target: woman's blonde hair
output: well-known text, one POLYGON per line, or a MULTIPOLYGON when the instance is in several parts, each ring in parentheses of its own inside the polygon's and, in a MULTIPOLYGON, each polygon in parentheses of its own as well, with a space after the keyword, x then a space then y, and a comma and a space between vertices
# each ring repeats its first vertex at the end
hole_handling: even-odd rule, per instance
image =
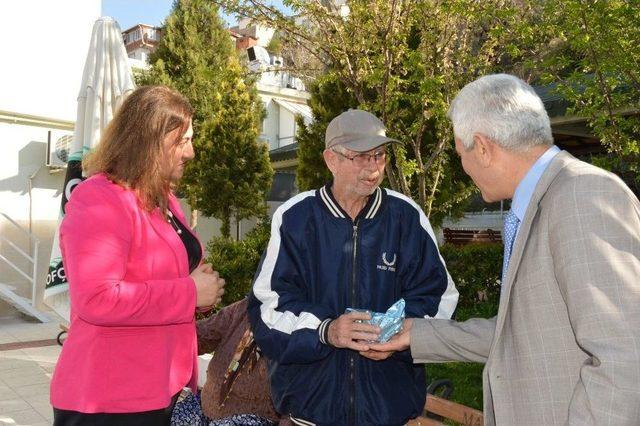
POLYGON ((163 175, 163 145, 166 135, 175 129, 179 129, 175 143, 179 143, 189 126, 194 111, 186 97, 174 90, 164 86, 142 86, 129 95, 118 110, 115 116, 106 128, 96 149, 83 159, 83 168, 88 175, 103 173, 112 181, 136 192, 144 208, 150 211, 159 206, 162 212, 166 211, 171 185, 170 180, 163 175))

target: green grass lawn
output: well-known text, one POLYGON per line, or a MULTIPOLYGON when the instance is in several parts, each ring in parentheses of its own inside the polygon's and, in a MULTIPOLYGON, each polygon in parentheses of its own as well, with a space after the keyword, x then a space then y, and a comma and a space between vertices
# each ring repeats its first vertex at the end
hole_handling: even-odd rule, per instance
POLYGON ((429 364, 426 366, 427 380, 429 383, 435 380, 442 379, 448 379, 452 381, 453 385, 453 392, 448 399, 476 409, 481 410, 483 405, 482 392, 482 379, 481 375, 485 364, 456 362, 455 363, 435 364, 429 364))

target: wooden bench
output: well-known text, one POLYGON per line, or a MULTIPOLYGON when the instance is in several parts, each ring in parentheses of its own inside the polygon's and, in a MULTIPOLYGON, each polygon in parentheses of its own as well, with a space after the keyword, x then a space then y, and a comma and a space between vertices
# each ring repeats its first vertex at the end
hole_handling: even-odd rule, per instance
POLYGON ((502 243, 501 231, 492 229, 480 230, 460 229, 444 228, 443 230, 444 242, 456 245, 464 245, 475 242, 502 243))
POLYGON ((428 394, 425 406, 425 411, 424 415, 412 420, 407 423, 408 426, 442 426, 444 423, 434 419, 427 417, 427 414, 433 414, 458 423, 464 426, 481 426, 484 424, 482 412, 473 408, 444 399, 434 395, 428 394))

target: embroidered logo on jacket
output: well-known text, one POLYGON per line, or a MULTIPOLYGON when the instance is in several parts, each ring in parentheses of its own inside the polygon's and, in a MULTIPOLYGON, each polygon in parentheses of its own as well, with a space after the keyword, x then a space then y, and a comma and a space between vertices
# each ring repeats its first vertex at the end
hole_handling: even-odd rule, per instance
POLYGON ((389 257, 385 251, 381 256, 383 265, 378 264, 376 268, 382 270, 386 271, 395 272, 396 269, 395 266, 397 258, 397 255, 394 253, 390 261, 389 257))

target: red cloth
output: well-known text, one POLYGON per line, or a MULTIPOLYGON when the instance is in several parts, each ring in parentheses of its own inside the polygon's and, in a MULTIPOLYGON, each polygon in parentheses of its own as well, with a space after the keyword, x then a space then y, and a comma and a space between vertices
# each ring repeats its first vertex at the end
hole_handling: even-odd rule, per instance
MULTIPOLYGON (((197 345, 194 316, 196 297, 195 284, 189 276, 187 255, 184 245, 175 231, 156 208, 151 214, 141 207, 134 192, 113 183, 100 173, 79 184, 66 206, 66 214, 60 229, 60 241, 71 301, 71 320, 69 333, 66 339, 51 382, 51 404, 56 408, 87 413, 104 412, 138 412, 158 409, 168 406, 172 397, 187 384, 195 389, 197 378, 197 345)), ((170 196, 170 208, 184 224, 185 219, 176 197, 170 196)))

